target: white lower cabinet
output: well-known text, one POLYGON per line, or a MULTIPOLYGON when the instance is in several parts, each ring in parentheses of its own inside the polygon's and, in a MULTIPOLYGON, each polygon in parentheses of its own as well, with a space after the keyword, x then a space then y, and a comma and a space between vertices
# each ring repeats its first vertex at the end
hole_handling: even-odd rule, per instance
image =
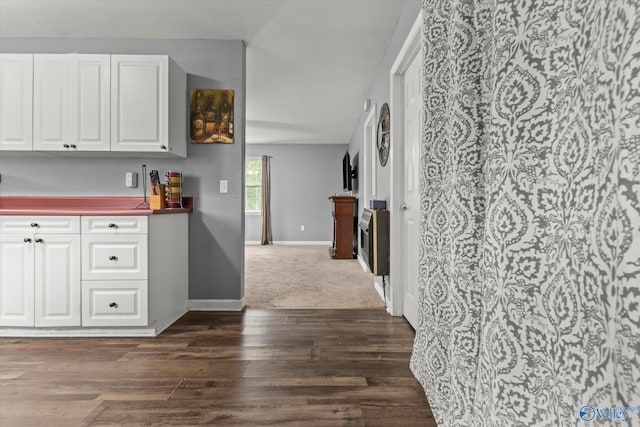
POLYGON ((82 322, 83 326, 146 326, 148 317, 147 281, 124 281, 83 281, 82 322))
POLYGON ((106 235, 83 235, 82 247, 83 251, 82 266, 83 280, 136 280, 147 279, 148 266, 147 261, 147 234, 106 235))
POLYGON ((31 242, 26 242, 27 237, 20 235, 5 234, 0 231, 0 326, 34 326, 34 250, 31 236, 31 242))
POLYGON ((83 291, 82 320, 83 326, 145 326, 148 322, 148 300, 147 296, 148 278, 148 217, 128 217, 82 217, 82 247, 83 251, 82 268, 83 291))
POLYGON ((138 216, 0 216, 0 336, 89 336, 157 335, 187 311, 188 289, 188 213, 166 215, 138 216))
POLYGON ((81 322, 80 311, 81 307, 80 294, 80 235, 36 234, 34 242, 35 250, 35 293, 34 297, 35 309, 35 326, 80 326, 81 322))
POLYGON ((13 216, 0 218, 0 326, 29 326, 33 327, 58 326, 81 326, 80 308, 80 252, 79 217, 48 217, 43 222, 41 217, 13 216), (69 233, 57 234, 57 230, 65 230, 69 233))

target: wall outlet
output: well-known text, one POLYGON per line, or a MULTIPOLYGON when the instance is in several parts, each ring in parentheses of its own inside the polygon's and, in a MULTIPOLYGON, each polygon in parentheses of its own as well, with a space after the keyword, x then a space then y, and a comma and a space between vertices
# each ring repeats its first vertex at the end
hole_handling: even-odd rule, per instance
POLYGON ((228 193, 228 180, 220 180, 220 193, 224 194, 227 193, 228 193))
POLYGON ((125 177, 125 185, 129 188, 137 188, 137 172, 126 172, 125 177))
POLYGON ((300 231, 305 231, 305 226, 303 225, 300 226, 300 231))

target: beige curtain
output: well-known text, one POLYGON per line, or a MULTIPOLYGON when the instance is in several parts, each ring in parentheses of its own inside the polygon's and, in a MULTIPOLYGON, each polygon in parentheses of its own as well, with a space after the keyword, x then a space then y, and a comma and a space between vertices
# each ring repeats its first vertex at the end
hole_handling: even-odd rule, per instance
POLYGON ((262 199, 261 224, 261 245, 267 245, 272 244, 271 216, 270 203, 270 157, 266 155, 262 155, 262 199))

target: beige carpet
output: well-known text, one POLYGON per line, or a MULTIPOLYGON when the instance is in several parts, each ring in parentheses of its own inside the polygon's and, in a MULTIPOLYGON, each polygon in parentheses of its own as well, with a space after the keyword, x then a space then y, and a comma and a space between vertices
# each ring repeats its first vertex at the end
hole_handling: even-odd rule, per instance
POLYGON ((373 275, 364 271, 357 260, 334 260, 328 256, 328 247, 323 246, 247 245, 245 249, 245 300, 247 307, 254 308, 357 308, 384 308, 383 302, 373 287, 373 275))

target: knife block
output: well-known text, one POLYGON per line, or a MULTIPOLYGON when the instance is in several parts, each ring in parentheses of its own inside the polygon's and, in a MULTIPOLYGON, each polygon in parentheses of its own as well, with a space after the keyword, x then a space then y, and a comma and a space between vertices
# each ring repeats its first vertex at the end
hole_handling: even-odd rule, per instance
POLYGON ((150 195, 150 210, 160 210, 166 208, 165 191, 165 186, 160 184, 159 189, 159 194, 154 194, 150 195))

